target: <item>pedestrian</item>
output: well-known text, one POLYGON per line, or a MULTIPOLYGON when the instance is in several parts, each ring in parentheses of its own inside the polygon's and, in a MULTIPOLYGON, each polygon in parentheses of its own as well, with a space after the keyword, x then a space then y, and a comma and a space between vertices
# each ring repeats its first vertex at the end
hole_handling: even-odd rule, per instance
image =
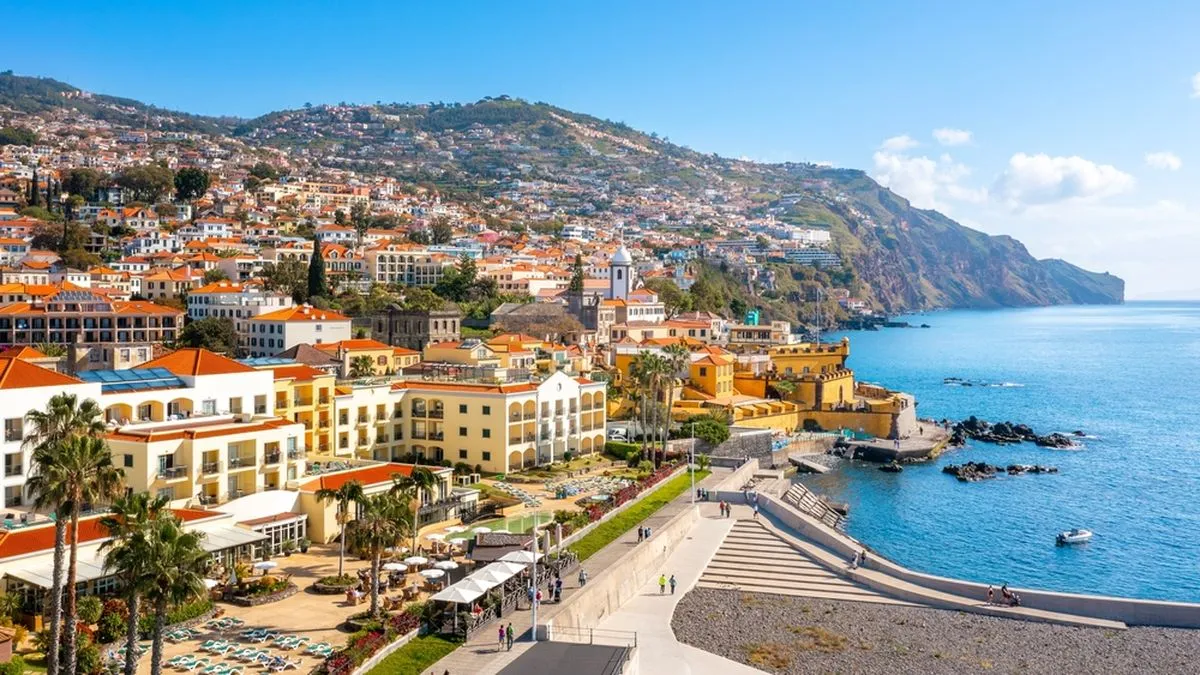
POLYGON ((640 543, 644 540, 643 531, 643 527, 639 525, 637 529, 638 543, 640 543))
POLYGON ((756 521, 758 518, 759 509, 757 504, 753 504, 753 516, 756 521))
POLYGON ((987 589, 987 604, 992 605, 994 601, 994 589, 992 585, 989 585, 987 589))
POLYGON ((514 641, 514 631, 511 622, 509 622, 505 630, 507 645, 507 650, 510 652, 514 641))
POLYGON ((561 578, 556 578, 554 586, 555 601, 556 603, 560 601, 563 584, 561 578))
POLYGON ((498 632, 498 645, 497 652, 504 648, 505 643, 506 639, 506 632, 504 627, 500 625, 498 632))
POLYGON ((856 551, 853 557, 850 565, 850 569, 857 569, 860 563, 860 552, 856 551))
POLYGON ((528 601, 532 607, 534 600, 534 596, 535 590, 531 581, 527 587, 527 591, 528 601))
POLYGON ((666 586, 667 582, 667 577, 663 574, 659 577, 660 595, 665 593, 666 586))
POLYGON ((651 536, 651 529, 648 525, 645 529, 645 538, 648 540, 651 536))
POLYGON ((674 574, 672 574, 669 580, 671 590, 671 594, 674 596, 677 582, 674 574))
POLYGON ((865 566, 867 562, 867 552, 865 549, 861 551, 860 565, 865 566))
POLYGON ((579 586, 582 587, 586 585, 587 581, 587 575, 586 570, 581 567, 578 577, 579 586))
POLYGON ((543 598, 542 590, 538 589, 535 595, 534 602, 535 606, 540 606, 543 598))

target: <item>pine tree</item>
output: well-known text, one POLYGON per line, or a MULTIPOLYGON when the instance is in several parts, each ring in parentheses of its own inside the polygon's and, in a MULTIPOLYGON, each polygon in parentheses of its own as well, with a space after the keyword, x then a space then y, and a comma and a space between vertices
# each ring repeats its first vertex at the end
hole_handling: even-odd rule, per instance
POLYGON ((320 242, 314 240, 314 251, 309 263, 308 274, 308 295, 310 299, 317 296, 326 296, 328 293, 324 263, 321 249, 320 242))
POLYGON ((33 169, 33 173, 29 191, 28 206, 34 207, 38 206, 40 193, 39 194, 38 183, 39 182, 36 164, 33 169))
POLYGON ((582 293, 584 289, 584 269, 581 254, 577 253, 575 257, 572 272, 572 276, 569 283, 568 291, 572 293, 582 293))

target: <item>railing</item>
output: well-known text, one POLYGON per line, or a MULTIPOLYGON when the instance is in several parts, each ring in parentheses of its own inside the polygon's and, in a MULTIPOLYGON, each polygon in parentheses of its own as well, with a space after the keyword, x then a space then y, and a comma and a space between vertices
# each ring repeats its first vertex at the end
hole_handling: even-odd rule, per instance
POLYGON ((327 428, 331 425, 328 419, 322 419, 324 420, 320 420, 318 426, 323 429, 327 428))
POLYGON ((357 420, 356 424, 360 425, 364 425, 368 423, 368 421, 369 421, 367 417, 358 417, 357 420))
POLYGON ((282 409, 287 407, 287 402, 286 398, 281 400, 277 400, 275 404, 275 409, 282 409))
POLYGON ((230 469, 251 467, 254 466, 254 457, 231 457, 228 461, 228 465, 230 469))
POLYGON ((521 443, 521 437, 519 436, 514 438, 509 438, 508 443, 510 445, 515 445, 521 443))
POLYGON ((520 422, 522 421, 522 417, 519 413, 514 415, 510 415, 509 418, 509 422, 520 422))
POLYGON ((413 430, 410 435, 412 439, 417 440, 423 440, 427 439, 426 431, 417 431, 413 430))
POLYGON ((23 436, 22 431, 18 430, 5 430, 5 442, 14 442, 23 441, 23 436))
POLYGON ((624 631, 620 630, 562 626, 554 625, 549 629, 551 641, 576 643, 581 644, 595 644, 633 648, 637 647, 637 633, 633 631, 624 631))
POLYGON ((186 477, 188 466, 175 466, 160 469, 158 476, 160 479, 171 480, 186 477))
POLYGON ((832 508, 826 500, 809 490, 797 482, 783 496, 784 501, 804 513, 821 521, 830 527, 840 530, 846 517, 832 508))
POLYGON ((423 417, 421 418, 427 417, 427 410, 424 408, 414 408, 411 414, 415 417, 423 417))
POLYGON ((218 461, 214 462, 202 462, 201 469, 202 474, 215 474, 220 472, 221 463, 218 461))
POLYGON ((267 453, 264 457, 263 464, 266 465, 277 464, 280 460, 281 456, 279 452, 273 452, 271 453, 267 453))
MULTIPOLYGON (((303 458, 305 455, 305 451, 301 449, 293 449, 287 451, 287 458, 292 459, 303 458)), ((326 445, 321 445, 322 452, 326 450, 328 446, 326 445)))
POLYGON ((308 406, 312 405, 312 398, 306 399, 297 398, 293 400, 293 404, 295 407, 308 406))
POLYGON ((430 432, 428 436, 428 440, 444 440, 444 432, 430 432))
POLYGON ((444 418, 444 409, 435 409, 430 411, 428 415, 429 418, 440 419, 444 418))

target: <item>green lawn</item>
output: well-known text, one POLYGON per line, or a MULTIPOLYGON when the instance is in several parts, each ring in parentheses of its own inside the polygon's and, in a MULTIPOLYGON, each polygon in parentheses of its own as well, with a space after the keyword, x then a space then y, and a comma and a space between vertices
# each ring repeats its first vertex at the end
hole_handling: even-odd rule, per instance
POLYGON ((422 637, 417 637, 390 655, 369 672, 374 675, 421 675, 429 667, 459 647, 461 643, 449 641, 433 634, 422 637))
MULTIPOLYGON (((655 513, 669 502, 690 489, 691 481, 689 474, 685 472, 662 485, 634 505, 600 525, 568 548, 577 553, 581 561, 585 560, 655 513)), ((710 474, 706 469, 695 472, 697 483, 710 474)))

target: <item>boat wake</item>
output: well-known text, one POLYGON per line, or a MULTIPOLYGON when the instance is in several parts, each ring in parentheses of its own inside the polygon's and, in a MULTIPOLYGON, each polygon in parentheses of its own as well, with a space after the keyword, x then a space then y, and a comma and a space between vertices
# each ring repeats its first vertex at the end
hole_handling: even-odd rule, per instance
POLYGON ((947 386, 972 387, 1011 388, 1020 388, 1025 386, 1024 384, 1015 382, 991 382, 980 380, 971 380, 954 377, 948 377, 943 379, 943 384, 947 386))

